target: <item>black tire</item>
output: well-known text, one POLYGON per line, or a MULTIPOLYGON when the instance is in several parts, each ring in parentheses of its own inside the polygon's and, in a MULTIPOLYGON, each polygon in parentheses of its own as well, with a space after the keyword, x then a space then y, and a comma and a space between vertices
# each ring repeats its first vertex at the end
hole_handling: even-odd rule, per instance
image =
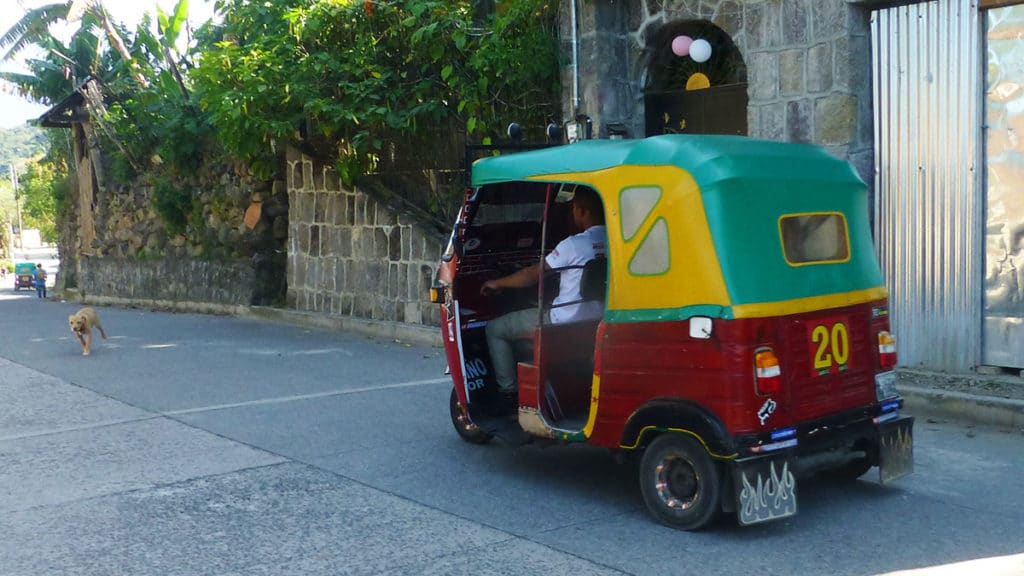
POLYGON ((494 436, 484 431, 471 421, 463 408, 459 405, 457 393, 453 387, 451 392, 450 401, 450 415, 453 426, 461 438, 466 441, 473 444, 487 444, 494 436))
POLYGON ((698 530, 715 521, 721 513, 722 483, 718 466, 703 447, 693 439, 682 435, 669 433, 657 437, 645 451, 640 466, 640 483, 644 501, 652 515, 664 524, 683 530, 698 530))

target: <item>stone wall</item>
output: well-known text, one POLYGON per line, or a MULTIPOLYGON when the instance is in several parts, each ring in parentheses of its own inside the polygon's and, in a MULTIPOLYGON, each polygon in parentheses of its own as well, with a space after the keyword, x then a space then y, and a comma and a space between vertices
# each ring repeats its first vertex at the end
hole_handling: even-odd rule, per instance
MULTIPOLYGON (((646 43, 655 29, 678 21, 703 20, 712 22, 732 37, 746 64, 748 79, 748 135, 766 139, 816 143, 827 147, 835 156, 850 160, 868 183, 872 182, 873 144, 869 9, 838 0, 593 0, 577 3, 579 48, 580 112, 592 118, 596 137, 606 137, 608 124, 622 123, 633 137, 644 137, 644 84, 646 77, 646 43)), ((564 118, 574 117, 571 14, 572 0, 562 2, 561 32, 564 56, 563 83, 564 118)))
POLYGON ((85 301, 149 303, 171 306, 181 303, 208 303, 227 306, 249 306, 255 301, 256 284, 256 271, 252 260, 218 262, 170 257, 148 260, 81 256, 79 264, 79 294, 85 301))
POLYGON ((75 151, 79 177, 61 224, 60 248, 63 267, 58 289, 74 289, 86 300, 123 303, 142 301, 170 306, 195 303, 233 306, 284 303, 284 277, 288 211, 285 181, 272 182, 254 178, 243 163, 210 158, 197 172, 184 176, 149 173, 122 184, 100 176, 98 153, 76 141, 75 151), (154 188, 159 185, 186 192, 192 199, 185 229, 173 234, 154 206, 154 188), (244 223, 245 212, 256 203, 262 209, 253 229, 244 223))
POLYGON ((368 185, 354 190, 345 190, 332 167, 293 149, 288 152, 289 234, 287 277, 287 307, 298 310, 373 320, 429 325, 439 325, 439 306, 429 303, 429 291, 446 239, 441 225, 382 189, 368 185))

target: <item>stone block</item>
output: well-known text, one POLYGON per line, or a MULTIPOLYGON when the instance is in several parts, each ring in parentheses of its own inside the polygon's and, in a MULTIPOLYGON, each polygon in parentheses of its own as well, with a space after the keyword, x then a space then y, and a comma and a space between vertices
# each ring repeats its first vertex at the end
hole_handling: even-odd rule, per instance
POLYGON ((786 141, 786 103, 779 102, 765 105, 758 107, 759 113, 759 132, 758 137, 777 141, 786 141))
POLYGON ((364 226, 367 222, 365 217, 366 211, 365 207, 366 205, 367 199, 365 195, 358 193, 354 195, 354 212, 352 224, 356 226, 364 226))
POLYGON ((382 261, 387 260, 389 256, 389 241, 388 234, 381 228, 378 227, 373 229, 374 245, 372 256, 373 257, 382 261))
MULTIPOLYGON (((745 50, 751 52, 765 49, 777 45, 780 28, 777 23, 779 17, 777 6, 764 2, 745 3, 743 17, 745 26, 744 30, 746 42, 745 50)), ((748 70, 751 65, 748 60, 748 70)))
POLYGON ((356 195, 351 193, 345 193, 346 200, 345 225, 351 226, 355 224, 356 200, 356 195))
POLYGON ((783 96, 795 96, 802 95, 805 90, 805 65, 806 57, 804 48, 786 50, 779 52, 779 71, 780 93, 783 96))
POLYGON ((388 267, 387 288, 387 297, 393 299, 401 297, 400 282, 399 264, 395 263, 390 263, 388 267))
POLYGON ((360 318, 372 318, 374 305, 373 298, 370 294, 365 293, 353 298, 351 315, 360 318))
POLYGON ((423 324, 423 315, 420 302, 408 302, 404 304, 404 311, 402 321, 406 323, 415 324, 423 324))
POLYGON ((768 52, 758 52, 750 55, 748 63, 748 78, 750 99, 753 104, 775 99, 778 95, 779 79, 779 68, 777 63, 778 57, 776 53, 768 52))
POLYGON ((286 293, 285 304, 286 308, 291 309, 297 309, 297 293, 295 288, 289 287, 286 293))
POLYGON ((856 131, 857 111, 857 98, 849 94, 835 93, 815 101, 815 142, 824 145, 840 145, 849 144, 856 131))
POLYGON ((333 224, 341 226, 347 224, 349 198, 350 196, 342 192, 333 195, 334 201, 334 209, 331 221, 333 224))
POLYGON ((418 298, 419 300, 428 299, 429 292, 434 276, 434 271, 432 267, 428 265, 421 265, 419 273, 418 298))
POLYGON ((402 228, 398 226, 392 226, 389 231, 385 228, 388 238, 388 259, 395 262, 402 260, 402 228))
POLYGON ((302 189, 308 192, 315 192, 315 187, 313 174, 314 170, 313 162, 309 158, 304 156, 302 163, 302 172, 304 185, 302 189))
POLYGON ((339 259, 335 261, 334 268, 334 290, 337 292, 343 292, 347 290, 346 279, 346 273, 347 261, 339 259))
POLYGON ((353 242, 352 229, 347 227, 335 228, 334 240, 335 238, 335 253, 339 256, 347 258, 353 256, 353 242))
POLYGON ((744 30, 744 12, 743 8, 738 2, 731 0, 727 0, 720 3, 715 11, 712 21, 720 28, 732 37, 735 37, 744 30))
POLYGON ((302 192, 297 195, 299 220, 305 223, 310 224, 315 221, 315 194, 310 192, 302 192))
POLYGON ((297 226, 298 249, 299 253, 308 255, 310 252, 310 225, 302 223, 297 226))
POLYGON ((786 140, 792 142, 807 143, 811 143, 813 133, 811 104, 807 99, 793 101, 786 103, 786 140))
POLYGON ((831 90, 833 82, 833 68, 832 47, 831 43, 825 42, 813 46, 808 50, 807 59, 807 91, 810 93, 819 93, 831 90))
POLYGON ((809 0, 784 0, 782 7, 782 39, 783 45, 793 45, 802 46, 807 44, 809 36, 809 17, 810 13, 809 0))
POLYGON ((313 225, 309 227, 310 229, 309 249, 308 252, 311 257, 318 257, 321 253, 321 248, 320 243, 322 226, 318 225, 313 225))
POLYGON ((412 246, 411 241, 413 235, 411 227, 403 226, 400 230, 401 247, 400 260, 404 261, 408 261, 411 257, 412 246))
POLYGON ((314 213, 312 222, 317 223, 323 223, 327 222, 326 217, 329 194, 322 192, 317 192, 310 195, 314 197, 314 213))
POLYGON ((331 291, 335 290, 334 282, 335 278, 335 259, 323 258, 319 260, 317 289, 320 291, 331 291))
POLYGON ((845 0, 816 0, 811 3, 811 39, 817 41, 830 40, 846 34, 847 30, 849 9, 845 0))
POLYGON ((304 182, 302 174, 302 162, 291 162, 289 165, 289 190, 302 190, 304 187, 304 182))
MULTIPOLYGON (((844 36, 836 39, 832 42, 834 58, 833 59, 833 88, 840 90, 852 90, 854 83, 852 76, 851 57, 850 52, 851 46, 848 38, 844 36)), ((870 55, 867 59, 870 61, 870 55)))

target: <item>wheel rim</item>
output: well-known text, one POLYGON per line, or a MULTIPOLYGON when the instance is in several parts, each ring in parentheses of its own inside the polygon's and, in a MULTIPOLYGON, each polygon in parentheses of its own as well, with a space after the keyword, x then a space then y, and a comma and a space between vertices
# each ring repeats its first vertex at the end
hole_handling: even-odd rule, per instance
POLYGON ((453 419, 458 427, 466 433, 474 433, 478 428, 469 418, 465 410, 458 402, 453 400, 451 407, 451 411, 453 419))
POLYGON ((670 455, 665 457, 658 465, 655 470, 656 480, 655 486, 659 497, 668 508, 676 510, 685 510, 694 506, 700 496, 700 475, 688 460, 675 456, 670 455))

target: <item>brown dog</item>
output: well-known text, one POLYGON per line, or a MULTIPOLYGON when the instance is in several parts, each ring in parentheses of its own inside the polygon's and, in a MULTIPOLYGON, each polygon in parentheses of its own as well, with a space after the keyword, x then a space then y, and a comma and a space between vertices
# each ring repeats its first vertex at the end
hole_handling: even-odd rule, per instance
POLYGON ((107 338, 98 317, 97 313, 93 308, 85 307, 78 311, 76 314, 69 316, 69 324, 71 329, 77 336, 83 347, 83 355, 89 355, 91 351, 92 333, 92 328, 96 328, 104 339, 107 338))

